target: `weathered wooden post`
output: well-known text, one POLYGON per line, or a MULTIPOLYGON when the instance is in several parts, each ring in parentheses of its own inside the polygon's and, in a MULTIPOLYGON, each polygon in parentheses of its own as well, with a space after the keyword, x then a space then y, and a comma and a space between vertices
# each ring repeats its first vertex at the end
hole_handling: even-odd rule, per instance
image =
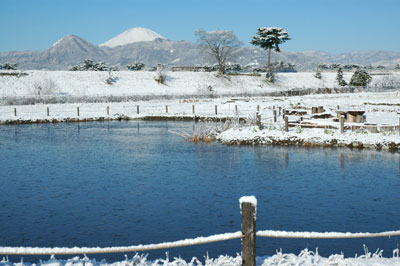
POLYGON ((261 120, 261 115, 259 115, 258 111, 256 114, 256 122, 259 129, 260 131, 262 129, 261 120))
POLYGON ((235 115, 238 115, 238 108, 236 104, 235 107, 235 115))
POLYGON ((137 114, 139 114, 139 105, 137 105, 137 114))
POLYGON ((344 132, 344 122, 345 118, 342 114, 339 119, 340 121, 340 131, 342 135, 344 132))
POLYGON ((17 116, 17 110, 18 109, 14 108, 14 116, 17 116))
POLYGON ((257 112, 259 112, 260 108, 259 104, 258 106, 257 104, 257 112))
POLYGON ((217 109, 217 105, 215 105, 215 115, 219 114, 218 113, 217 109))
POLYGON ((165 108, 166 109, 166 113, 168 113, 168 105, 166 105, 165 108))
POLYGON ((279 112, 278 114, 280 117, 281 113, 281 107, 279 107, 279 112))
POLYGON ((192 113, 195 114, 195 105, 192 105, 192 113))
POLYGON ((47 107, 47 116, 49 116, 49 107, 47 107))
POLYGON ((109 115, 109 111, 110 109, 108 105, 106 109, 107 115, 109 115))
POLYGON ((77 109, 77 116, 80 116, 80 110, 78 106, 77 109))
POLYGON ((242 242, 242 266, 255 266, 256 248, 256 213, 257 201, 254 196, 246 196, 239 199, 241 209, 242 219, 242 233, 243 237, 242 242))
POLYGON ((274 123, 278 122, 277 121, 277 112, 274 108, 273 112, 274 118, 274 123))
POLYGON ((288 132, 288 116, 285 115, 284 117, 285 123, 285 131, 288 132))
POLYGON ((286 114, 286 110, 284 108, 282 111, 282 114, 283 120, 286 114))
POLYGON ((400 117, 399 120, 398 130, 400 133, 400 117))

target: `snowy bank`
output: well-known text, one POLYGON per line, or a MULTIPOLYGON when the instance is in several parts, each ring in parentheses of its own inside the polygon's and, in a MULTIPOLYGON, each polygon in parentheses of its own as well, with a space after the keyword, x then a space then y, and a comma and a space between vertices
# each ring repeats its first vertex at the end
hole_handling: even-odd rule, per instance
MULTIPOLYGON (((56 96, 84 98, 107 96, 120 97, 137 96, 148 97, 161 96, 165 97, 190 95, 194 96, 209 97, 225 95, 267 95, 271 93, 291 90, 314 89, 324 89, 329 88, 330 93, 335 89, 343 88, 337 84, 336 73, 324 73, 322 79, 315 78, 313 73, 278 73, 274 84, 267 82, 264 76, 246 75, 227 75, 223 77, 217 77, 216 73, 210 72, 164 72, 165 83, 161 84, 156 81, 157 72, 137 71, 119 71, 111 73, 114 82, 110 84, 105 81, 111 76, 108 72, 94 71, 25 71, 23 75, 5 75, 19 73, 19 71, 1 71, 5 74, 0 76, 0 98, 30 97, 39 96, 56 96)), ((371 84, 380 84, 382 76, 374 76, 371 84)), ((390 73, 390 78, 400 81, 400 73, 390 73)), ((348 83, 353 73, 344 73, 344 78, 348 83)))
POLYGON ((368 133, 367 131, 359 132, 346 132, 342 134, 337 130, 315 128, 311 129, 303 128, 291 128, 289 132, 286 132, 280 128, 273 126, 260 130, 256 126, 245 128, 233 128, 219 134, 216 139, 224 143, 231 145, 251 145, 255 144, 276 145, 296 145, 310 147, 345 147, 362 149, 365 148, 374 148, 378 150, 386 150, 396 152, 400 152, 400 132, 382 133, 368 133))

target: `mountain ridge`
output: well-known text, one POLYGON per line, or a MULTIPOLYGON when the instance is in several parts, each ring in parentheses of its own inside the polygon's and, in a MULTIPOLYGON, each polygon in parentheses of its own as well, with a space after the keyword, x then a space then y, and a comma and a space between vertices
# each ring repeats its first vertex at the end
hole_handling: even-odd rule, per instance
MULTIPOLYGON (((149 66, 153 66, 157 64, 163 64, 171 66, 199 66, 214 63, 211 57, 198 44, 186 41, 174 41, 163 38, 156 38, 151 41, 136 41, 126 44, 113 47, 103 46, 93 44, 76 35, 66 35, 51 45, 46 51, 22 51, 0 52, 0 63, 10 62, 18 64, 20 69, 66 70, 86 59, 92 59, 96 61, 102 61, 125 70, 126 65, 135 62, 142 62, 149 66)), ((295 64, 299 70, 307 70, 316 69, 317 65, 338 63, 342 64, 381 65, 392 67, 400 63, 400 53, 391 51, 374 50, 370 51, 352 51, 347 53, 333 54, 322 51, 308 51, 292 52, 284 50, 280 53, 272 52, 272 61, 282 61, 288 63, 295 64)), ((262 66, 267 63, 267 52, 257 47, 239 47, 234 61, 229 62, 244 65, 262 66)))

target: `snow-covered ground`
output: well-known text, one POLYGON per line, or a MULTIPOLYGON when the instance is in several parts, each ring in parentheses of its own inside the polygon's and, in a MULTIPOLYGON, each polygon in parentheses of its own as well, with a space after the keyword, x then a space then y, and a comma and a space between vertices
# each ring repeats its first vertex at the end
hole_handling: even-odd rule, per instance
MULTIPOLYGON (((216 258, 210 258, 206 256, 203 258, 192 258, 189 262, 179 258, 169 258, 168 256, 164 259, 148 260, 146 255, 137 254, 130 258, 126 257, 125 261, 109 262, 105 260, 97 261, 86 256, 82 257, 75 257, 65 260, 59 260, 52 256, 49 260, 36 263, 22 262, 11 262, 4 257, 0 262, 0 266, 135 266, 162 266, 198 266, 202 265, 211 266, 238 266, 242 265, 242 259, 239 254, 235 257, 227 256, 222 255, 216 258)), ((275 255, 268 257, 256 257, 256 266, 298 265, 310 266, 313 265, 322 265, 320 266, 333 265, 360 266, 393 266, 400 265, 400 259, 398 250, 394 250, 392 258, 383 258, 379 250, 374 253, 372 253, 365 249, 365 254, 351 258, 345 258, 343 254, 338 254, 332 255, 327 258, 319 255, 317 249, 315 252, 304 249, 299 255, 284 253, 278 250, 275 255)))
MULTIPOLYGON (((284 90, 301 89, 338 88, 335 72, 322 73, 322 79, 316 79, 313 72, 299 73, 277 73, 277 82, 273 85, 267 83, 264 76, 235 76, 217 77, 215 72, 172 72, 168 71, 164 73, 166 79, 165 84, 156 83, 157 72, 137 71, 119 71, 110 73, 117 80, 111 85, 107 84, 106 80, 109 76, 109 72, 100 72, 84 71, 80 72, 70 71, 25 71, 28 75, 18 77, 14 76, 0 76, 0 98, 8 97, 37 96, 39 86, 41 90, 41 96, 45 95, 93 96, 99 96, 158 95, 194 95, 205 96, 214 95, 261 94, 284 90)), ((400 72, 394 72, 389 75, 381 75, 373 76, 371 87, 391 79, 394 83, 400 81, 400 72)), ((344 79, 349 83, 352 73, 344 73, 344 79)), ((2 71, 2 73, 14 73, 19 71, 2 71)))

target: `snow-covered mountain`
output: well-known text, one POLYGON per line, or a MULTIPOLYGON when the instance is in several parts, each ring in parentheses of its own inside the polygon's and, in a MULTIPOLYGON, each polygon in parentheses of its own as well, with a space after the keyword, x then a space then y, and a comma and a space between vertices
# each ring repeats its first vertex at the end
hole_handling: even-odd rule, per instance
POLYGON ((164 37, 157 33, 147 28, 136 27, 127 30, 111 39, 99 45, 100 46, 106 46, 112 48, 117 47, 115 46, 120 46, 133 43, 140 42, 148 41, 152 41, 159 38, 160 39, 165 39, 164 37))
MULTIPOLYGON (((92 59, 96 61, 103 61, 112 66, 117 66, 121 69, 126 69, 126 65, 135 62, 143 62, 149 67, 158 64, 163 64, 171 66, 198 66, 215 63, 212 58, 208 56, 208 52, 203 50, 198 44, 184 41, 171 41, 148 29, 142 28, 133 28, 98 46, 93 44, 77 36, 71 35, 66 36, 57 41, 48 49, 44 51, 29 51, 0 53, 0 63, 8 62, 17 63, 19 69, 33 69, 66 70, 86 59, 92 59)), ((334 54, 318 51, 290 52, 283 51, 279 53, 273 52, 271 60, 295 64, 298 70, 315 70, 319 64, 327 64, 338 63, 342 64, 383 65, 392 67, 400 63, 400 53, 384 51, 357 51, 340 54, 334 54)), ((243 65, 264 66, 267 62, 267 52, 257 47, 252 46, 240 48, 231 63, 238 63, 243 65)))

